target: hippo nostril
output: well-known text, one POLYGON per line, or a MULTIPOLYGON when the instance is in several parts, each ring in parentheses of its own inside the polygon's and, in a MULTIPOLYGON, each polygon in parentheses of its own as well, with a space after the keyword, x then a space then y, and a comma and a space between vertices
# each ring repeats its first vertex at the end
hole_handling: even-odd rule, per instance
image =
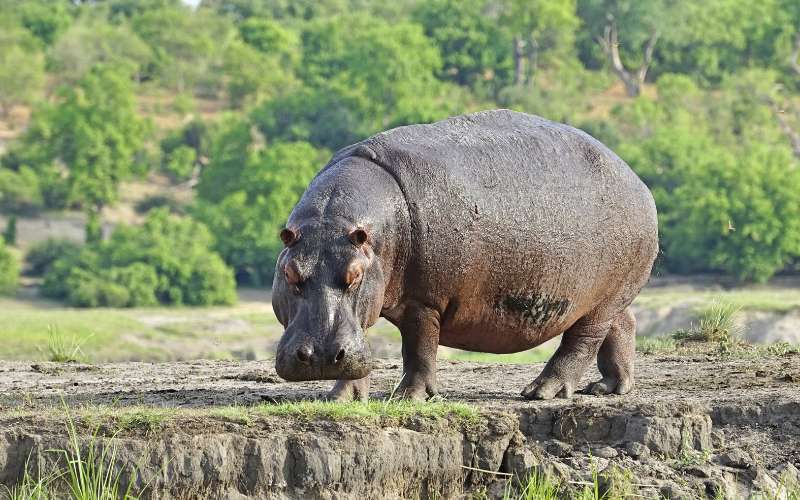
POLYGON ((345 354, 345 350, 344 349, 340 349, 337 353, 334 359, 334 362, 335 364, 341 362, 344 358, 345 354))
POLYGON ((301 346, 297 351, 296 355, 299 361, 306 363, 310 363, 313 353, 311 346, 301 346))

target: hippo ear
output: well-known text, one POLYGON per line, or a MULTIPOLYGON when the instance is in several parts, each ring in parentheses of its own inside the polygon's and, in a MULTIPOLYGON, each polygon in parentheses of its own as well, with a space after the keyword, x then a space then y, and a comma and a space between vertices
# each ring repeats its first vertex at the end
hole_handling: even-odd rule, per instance
POLYGON ((358 247, 360 247, 366 243, 369 239, 369 235, 365 229, 361 228, 356 228, 350 232, 348 236, 352 244, 358 247))
POLYGON ((280 233, 280 237, 286 247, 290 247, 292 245, 296 242, 298 238, 298 234, 293 230, 289 228, 284 228, 280 233))

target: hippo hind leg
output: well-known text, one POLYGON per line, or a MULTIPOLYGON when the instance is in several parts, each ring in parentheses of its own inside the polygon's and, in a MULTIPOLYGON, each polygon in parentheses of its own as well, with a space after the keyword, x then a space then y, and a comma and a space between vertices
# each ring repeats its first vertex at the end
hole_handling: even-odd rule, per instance
POLYGON ((562 340, 558 348, 545 367, 536 379, 525 387, 521 394, 528 399, 551 399, 557 396, 565 398, 571 397, 586 370, 596 358, 603 342, 612 329, 616 318, 597 323, 591 315, 580 319, 566 331, 562 334, 562 340))
POLYGON ((616 317, 608 334, 603 342, 598 354, 597 363, 602 379, 587 386, 587 392, 597 395, 610 394, 626 394, 633 389, 634 379, 635 335, 636 321, 631 309, 627 308, 616 317))

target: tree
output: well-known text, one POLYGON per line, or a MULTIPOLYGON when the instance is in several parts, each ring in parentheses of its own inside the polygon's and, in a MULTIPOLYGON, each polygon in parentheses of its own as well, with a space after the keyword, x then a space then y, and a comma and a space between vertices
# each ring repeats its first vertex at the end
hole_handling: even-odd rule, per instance
POLYGON ((424 27, 425 33, 434 42, 441 52, 443 62, 439 77, 463 85, 474 87, 489 85, 496 90, 510 83, 512 70, 512 61, 509 49, 511 41, 507 33, 498 26, 497 20, 490 18, 485 0, 435 0, 421 3, 413 14, 413 18, 424 27))
POLYGON ((667 27, 671 27, 679 21, 678 15, 681 5, 671 3, 667 0, 655 0, 644 2, 633 0, 578 0, 578 13, 587 28, 581 41, 584 61, 593 57, 593 46, 600 47, 604 59, 624 85, 628 96, 634 97, 639 95, 653 60, 654 51, 657 43, 667 27))
POLYGON ((214 16, 204 8, 194 11, 185 5, 170 5, 157 8, 149 9, 134 15, 132 22, 132 28, 152 49, 155 55, 154 61, 150 69, 152 76, 159 79, 163 85, 170 87, 180 93, 194 90, 199 86, 205 94, 214 96, 223 85, 216 69, 224 49, 235 35, 234 26, 224 18, 214 16))
POLYGON ((4 242, 0 238, 0 294, 5 294, 13 291, 17 286, 19 278, 19 264, 14 254, 6 248, 4 242))
POLYGON ((21 24, 46 46, 50 46, 68 27, 72 23, 71 2, 55 2, 47 0, 29 0, 24 2, 17 2, 13 10, 20 18, 21 24))
POLYGON ((627 139, 616 149, 651 189, 659 209, 659 222, 665 266, 670 272, 725 272, 744 280, 763 281, 787 267, 800 256, 800 201, 795 194, 800 187, 800 172, 773 121, 769 109, 762 104, 754 106, 726 95, 712 97, 699 91, 689 77, 665 75, 658 80, 658 102, 639 100, 619 112, 619 116, 635 133, 622 132, 627 139))
POLYGON ((513 52, 514 66, 514 85, 521 85, 530 81, 541 63, 544 56, 549 56, 554 60, 563 59, 564 55, 573 52, 574 35, 580 23, 576 13, 576 0, 505 0, 501 3, 502 7, 501 21, 513 34, 512 45, 508 48, 513 52))
POLYGON ((279 99, 270 100, 254 112, 253 119, 268 140, 309 141, 316 146, 335 149, 383 129, 409 123, 432 121, 446 116, 459 107, 460 94, 457 88, 442 83, 436 77, 441 68, 441 59, 438 51, 424 34, 419 25, 403 22, 391 24, 376 18, 353 15, 345 18, 314 20, 303 33, 303 64, 297 73, 304 83, 279 99))
POLYGON ((26 31, 7 23, 0 23, 0 116, 7 117, 12 106, 19 104, 30 104, 40 96, 44 83, 44 58, 35 41, 26 31))
POLYGON ((282 246, 277 235, 288 217, 290 211, 316 172, 323 166, 329 155, 327 151, 321 151, 304 142, 271 143, 263 149, 254 149, 247 122, 231 121, 221 129, 214 143, 209 166, 203 170, 197 189, 199 198, 193 213, 207 225, 216 236, 216 249, 235 270, 239 280, 263 286, 271 282, 276 257, 282 246))
POLYGON ((126 76, 103 66, 97 66, 73 86, 65 86, 60 89, 58 102, 41 108, 32 116, 32 122, 13 155, 17 164, 35 169, 47 186, 42 189, 64 189, 65 204, 77 204, 98 215, 103 207, 116 201, 120 182, 142 171, 144 167, 136 162, 149 128, 147 122, 138 115, 130 82, 126 76))
POLYGON ((64 299, 72 305, 84 307, 108 306, 115 307, 150 306, 158 304, 181 305, 221 305, 234 303, 236 298, 233 274, 218 255, 210 250, 214 240, 207 228, 195 220, 173 216, 163 209, 157 209, 150 212, 142 226, 118 226, 108 241, 91 243, 78 250, 69 250, 53 262, 46 272, 41 290, 45 296, 64 299))
POLYGON ((98 64, 112 66, 132 76, 138 81, 154 57, 152 50, 144 41, 125 24, 109 24, 101 19, 85 18, 72 25, 55 43, 50 52, 51 67, 63 81, 73 83, 81 78, 98 64))

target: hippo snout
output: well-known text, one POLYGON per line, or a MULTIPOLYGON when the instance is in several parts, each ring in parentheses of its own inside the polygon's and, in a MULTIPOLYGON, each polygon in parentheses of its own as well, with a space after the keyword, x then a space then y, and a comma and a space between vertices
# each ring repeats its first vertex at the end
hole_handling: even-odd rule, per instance
POLYGON ((298 381, 336 379, 359 379, 368 375, 371 369, 372 358, 369 346, 363 333, 353 332, 328 341, 324 339, 316 339, 312 336, 293 335, 286 341, 286 335, 279 346, 276 358, 276 370, 279 376, 288 381, 298 381))

